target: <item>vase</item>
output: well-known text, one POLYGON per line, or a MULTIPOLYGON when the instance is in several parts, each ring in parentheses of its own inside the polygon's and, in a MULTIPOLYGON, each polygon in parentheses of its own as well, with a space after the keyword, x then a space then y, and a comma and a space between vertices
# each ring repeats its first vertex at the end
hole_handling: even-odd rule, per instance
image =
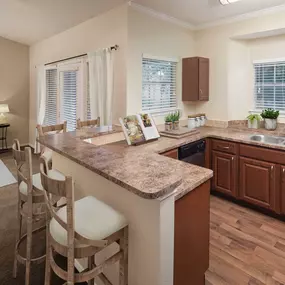
POLYGON ((264 119, 265 121, 265 129, 270 130, 275 130, 277 127, 277 119, 270 119, 266 118, 264 119))
POLYGON ((259 129, 260 122, 256 119, 252 120, 248 120, 248 128, 255 129, 259 129))
POLYGON ((178 130, 179 128, 179 121, 174 121, 173 124, 173 130, 178 130))
POLYGON ((165 122, 165 131, 171 131, 173 128, 173 123, 171 122, 165 122))

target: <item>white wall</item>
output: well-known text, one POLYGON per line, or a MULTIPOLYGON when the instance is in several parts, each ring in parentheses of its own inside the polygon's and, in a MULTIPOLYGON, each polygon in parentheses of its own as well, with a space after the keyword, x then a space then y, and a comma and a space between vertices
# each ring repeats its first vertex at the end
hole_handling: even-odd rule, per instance
MULTIPOLYGON (((127 113, 130 114, 141 112, 142 108, 141 100, 142 86, 142 54, 147 54, 157 56, 176 58, 180 59, 178 64, 177 77, 178 86, 177 87, 177 95, 180 109, 182 108, 184 116, 195 112, 195 104, 191 103, 187 105, 181 102, 182 70, 181 58, 195 56, 193 33, 188 30, 165 21, 160 20, 148 15, 135 10, 131 6, 128 11, 128 32, 127 81, 127 113)), ((156 122, 159 123, 163 122, 164 116, 155 117, 156 122)))
POLYGON ((120 47, 115 56, 115 78, 114 87, 115 91, 114 108, 114 117, 115 119, 126 114, 126 65, 127 35, 127 12, 128 6, 125 4, 102 15, 91 19, 71 29, 54 36, 38 43, 30 47, 30 130, 29 137, 30 143, 33 143, 35 138, 36 116, 36 70, 35 66, 53 61, 78 55, 101 48, 112 46, 116 44, 120 47))
POLYGON ((252 109, 254 105, 253 97, 254 77, 252 61, 257 59, 285 57, 285 53, 283 37, 270 37, 266 39, 253 40, 235 40, 236 37, 245 37, 255 33, 262 33, 274 30, 284 29, 285 25, 285 12, 258 17, 239 22, 214 27, 195 32, 195 42, 197 55, 210 58, 210 101, 202 104, 197 104, 196 109, 197 112, 205 112, 209 119, 220 120, 239 120, 243 119, 248 115, 248 111, 252 109))
POLYGON ((6 114, 6 115, 11 126, 8 130, 8 147, 12 145, 13 139, 19 139, 21 144, 25 144, 29 143, 28 137, 29 135, 29 47, 0 37, 0 67, 1 65, 0 74, 0 104, 4 103, 9 105, 10 113, 6 114))

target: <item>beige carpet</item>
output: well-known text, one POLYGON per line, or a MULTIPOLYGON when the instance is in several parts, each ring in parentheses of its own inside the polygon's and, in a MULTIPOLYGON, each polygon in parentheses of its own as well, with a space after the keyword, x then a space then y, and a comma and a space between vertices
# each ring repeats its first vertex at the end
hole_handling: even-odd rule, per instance
MULTIPOLYGON (((8 186, 0 187, 0 254, 0 285, 24 285, 25 268, 23 265, 19 265, 19 273, 17 279, 12 279, 12 274, 15 240, 15 235, 17 227, 16 213, 17 195, 17 183, 8 186)), ((40 285, 44 284, 44 263, 40 265, 35 265, 32 267, 31 278, 31 285, 40 285)), ((43 232, 35 237, 33 241, 33 255, 38 256, 45 252, 45 233, 43 232)), ((3 154, 0 154, 0 158, 16 178, 16 168, 11 153, 7 153, 3 154)), ((33 159, 33 169, 34 173, 39 171, 38 157, 34 156, 33 159)), ((52 281, 52 285, 57 285, 65 283, 57 277, 53 276, 52 281)), ((65 258, 58 256, 56 259, 58 263, 64 266, 66 261, 65 258)), ((24 243, 20 251, 24 254, 25 252, 25 245, 24 243)))

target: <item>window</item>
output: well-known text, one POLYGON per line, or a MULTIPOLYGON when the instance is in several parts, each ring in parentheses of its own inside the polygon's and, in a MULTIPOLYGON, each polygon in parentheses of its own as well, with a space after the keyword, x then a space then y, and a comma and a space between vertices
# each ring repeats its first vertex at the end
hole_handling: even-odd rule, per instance
POLYGON ((44 125, 52 125, 57 124, 57 116, 58 118, 57 111, 57 85, 58 87, 57 78, 57 69, 47 69, 46 72, 46 103, 45 114, 44 125))
POLYGON ((271 108, 281 111, 285 111, 285 59, 284 61, 257 63, 254 64, 255 74, 255 109, 262 110, 260 109, 271 108))
POLYGON ((76 122, 79 117, 83 120, 91 119, 90 104, 89 85, 88 66, 86 60, 82 60, 79 62, 68 62, 46 69, 46 105, 44 125, 53 125, 67 121, 67 130, 72 131, 76 129, 76 122))
POLYGON ((142 64, 142 111, 153 113, 165 112, 176 109, 177 105, 176 92, 176 76, 177 62, 169 60, 165 60, 143 57, 142 64))

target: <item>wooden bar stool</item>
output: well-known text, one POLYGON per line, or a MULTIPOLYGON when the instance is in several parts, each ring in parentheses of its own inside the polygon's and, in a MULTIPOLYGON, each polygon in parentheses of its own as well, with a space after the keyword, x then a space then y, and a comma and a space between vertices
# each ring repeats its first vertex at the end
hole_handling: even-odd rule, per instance
MULTIPOLYGON (((24 151, 20 151, 20 144, 18 140, 14 140, 12 148, 14 160, 17 168, 18 184, 18 232, 16 238, 15 252, 13 274, 13 278, 17 277, 18 262, 26 266, 25 283, 26 285, 30 285, 30 272, 32 263, 39 264, 45 260, 45 255, 36 258, 32 258, 32 243, 34 234, 45 229, 45 225, 37 228, 33 229, 35 223, 37 223, 43 220, 43 224, 46 216, 45 207, 45 202, 43 189, 41 183, 40 173, 33 175, 32 172, 32 161, 31 150, 28 146, 24 151), (26 257, 21 256, 19 253, 19 248, 21 244, 25 240, 27 241, 26 248, 26 257), (22 234, 22 226, 23 218, 26 219, 27 229, 26 234, 22 234)), ((54 177, 59 177, 61 174, 53 170, 48 170, 49 174, 54 177)))
POLYGON ((80 129, 86 127, 95 127, 95 126, 99 127, 100 125, 100 117, 96 118, 98 119, 91 120, 81 121, 79 117, 79 119, 77 119, 77 129, 80 129))
POLYGON ((111 285, 111 283, 102 271, 105 267, 119 261, 120 263, 120 285, 128 285, 128 225, 124 216, 109 206, 98 200, 94 196, 89 196, 74 202, 74 184, 71 177, 65 177, 65 179, 54 179, 49 176, 46 170, 47 160, 42 156, 40 166, 41 179, 45 194, 46 205, 51 218, 50 223, 47 218, 47 249, 46 262, 45 285, 50 285, 51 277, 51 269, 62 279, 69 285, 79 282, 88 282, 89 285, 93 284, 96 276, 105 284, 111 285), (114 242, 118 242, 120 246, 120 251, 109 258, 102 263, 97 265, 95 263, 95 254, 114 242), (74 260, 88 257, 88 269, 80 273, 74 273, 74 260), (67 257, 67 261, 68 267, 66 271, 57 265, 54 259, 54 252, 67 257), (58 209, 53 206, 50 198, 52 194, 66 199, 66 205, 58 209))
MULTIPOLYGON (((62 124, 50 125, 47 126, 39 125, 36 126, 38 132, 38 136, 41 137, 46 135, 51 134, 65 133, 67 130, 67 121, 64 121, 62 124)), ((41 145, 41 155, 44 155, 47 159, 48 163, 51 169, 52 163, 52 150, 46 147, 41 145)))

